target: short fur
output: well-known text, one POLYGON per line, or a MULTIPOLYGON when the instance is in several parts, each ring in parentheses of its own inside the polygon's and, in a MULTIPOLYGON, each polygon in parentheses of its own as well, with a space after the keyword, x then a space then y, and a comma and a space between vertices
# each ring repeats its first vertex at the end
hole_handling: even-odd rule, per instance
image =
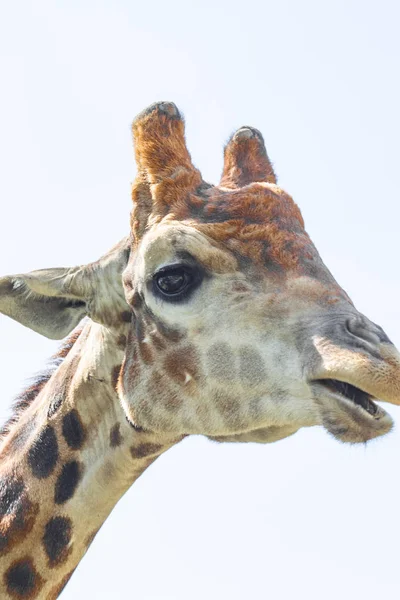
POLYGON ((47 383, 56 370, 62 363, 71 350, 81 334, 83 327, 79 326, 72 334, 70 334, 60 346, 57 352, 49 359, 49 363, 46 369, 34 376, 30 385, 17 396, 12 405, 12 414, 0 430, 0 442, 9 433, 12 428, 18 421, 24 411, 31 405, 47 383))
POLYGON ((270 443, 294 434, 299 428, 321 425, 339 441, 362 442, 387 433, 393 424, 389 415, 372 401, 377 397, 400 405, 400 355, 380 328, 358 312, 323 263, 306 232, 301 214, 293 200, 279 187, 260 132, 247 126, 237 130, 226 146, 221 184, 215 187, 203 181, 186 148, 183 120, 175 104, 163 102, 150 106, 134 121, 133 128, 138 175, 132 189, 131 234, 94 263, 65 269, 50 269, 0 278, 0 311, 42 335, 61 340, 87 315, 88 319, 65 342, 48 369, 18 398, 14 414, 3 429, 0 450, 0 599, 57 599, 111 510, 130 486, 157 457, 190 434, 201 434, 217 441, 270 443), (170 296, 158 283, 170 269, 177 281, 185 284, 170 296))

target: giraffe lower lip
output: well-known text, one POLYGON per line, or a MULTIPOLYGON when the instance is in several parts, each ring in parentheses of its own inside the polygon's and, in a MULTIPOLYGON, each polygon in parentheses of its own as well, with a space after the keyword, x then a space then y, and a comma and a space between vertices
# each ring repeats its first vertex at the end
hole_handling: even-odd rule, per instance
POLYGON ((348 383, 333 379, 321 379, 314 382, 323 386, 335 394, 339 394, 343 397, 364 409, 367 413, 373 417, 379 417, 380 410, 373 400, 371 396, 362 390, 348 383))

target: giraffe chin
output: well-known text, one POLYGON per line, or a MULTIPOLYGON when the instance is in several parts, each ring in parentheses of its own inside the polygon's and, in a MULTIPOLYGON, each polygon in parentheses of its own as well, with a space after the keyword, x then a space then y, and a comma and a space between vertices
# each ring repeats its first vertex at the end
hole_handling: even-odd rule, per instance
POLYGON ((391 417, 382 407, 374 403, 376 399, 365 394, 361 401, 353 393, 347 397, 341 390, 341 386, 336 385, 333 380, 311 382, 315 400, 319 408, 321 423, 327 431, 340 441, 350 443, 365 443, 370 440, 389 433, 393 426, 393 421, 391 417))

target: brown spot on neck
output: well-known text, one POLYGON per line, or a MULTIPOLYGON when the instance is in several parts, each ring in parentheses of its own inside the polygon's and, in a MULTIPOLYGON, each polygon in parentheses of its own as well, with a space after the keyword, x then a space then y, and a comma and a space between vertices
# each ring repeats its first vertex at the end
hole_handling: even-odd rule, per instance
POLYGON ((47 479, 53 472, 57 462, 59 454, 58 451, 58 442, 53 426, 47 425, 40 433, 38 437, 32 445, 28 453, 28 460, 33 476, 39 479, 47 479))
POLYGON ((131 454, 134 459, 141 459, 160 454, 163 448, 164 447, 160 444, 148 442, 144 442, 136 446, 132 446, 130 450, 131 454))
POLYGON ((126 323, 130 323, 132 319, 132 315, 133 316, 131 311, 127 310, 128 311, 123 311, 120 316, 121 320, 126 323))
POLYGON ((127 341, 127 336, 124 334, 120 334, 117 340, 117 344, 119 348, 124 349, 125 349, 127 341))
POLYGON ((4 575, 4 581, 7 591, 12 599, 19 599, 30 600, 34 598, 39 598, 39 593, 43 586, 44 582, 36 570, 32 558, 26 556, 12 563, 4 575))
POLYGON ((116 366, 115 366, 112 371, 111 378, 112 385, 114 390, 118 389, 117 388, 118 383, 120 374, 121 373, 122 365, 120 364, 116 366))
POLYGON ((70 499, 72 498, 81 479, 83 471, 83 465, 75 461, 70 461, 64 465, 58 478, 57 479, 55 487, 55 494, 54 499, 56 504, 62 505, 70 499))
POLYGON ((33 528, 39 509, 39 505, 31 501, 25 486, 22 480, 11 477, 5 477, 0 480, 0 556, 5 555, 12 549, 23 541, 33 528))
POLYGON ((51 569, 61 564, 66 561, 69 555, 72 550, 72 546, 70 545, 72 533, 72 521, 67 517, 58 516, 51 519, 46 525, 42 541, 48 560, 48 564, 51 569))
POLYGON ((48 410, 48 417, 51 418, 56 414, 67 398, 74 375, 78 367, 81 357, 79 353, 71 358, 68 365, 63 366, 58 373, 57 372, 49 384, 51 388, 49 391, 51 395, 51 401, 48 410))
POLYGON ((111 428, 110 433, 110 447, 114 448, 120 446, 123 440, 120 430, 120 423, 117 423, 111 428))
POLYGON ((83 425, 78 412, 76 409, 72 409, 63 417, 62 424, 62 430, 63 436, 68 445, 71 449, 76 450, 81 449, 86 439, 86 431, 83 425))

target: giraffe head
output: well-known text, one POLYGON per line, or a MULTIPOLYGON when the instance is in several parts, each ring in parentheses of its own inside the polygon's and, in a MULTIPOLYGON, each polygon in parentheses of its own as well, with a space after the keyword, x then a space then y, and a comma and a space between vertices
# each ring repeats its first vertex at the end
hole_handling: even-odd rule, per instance
POLYGON ((243 127, 232 136, 225 149, 223 174, 219 187, 206 184, 192 163, 185 143, 183 118, 173 103, 157 103, 136 118, 133 129, 138 174, 132 189, 131 235, 96 263, 70 269, 52 269, 0 279, 0 311, 48 337, 62 338, 86 315, 115 333, 119 347, 124 346, 124 360, 118 371, 117 390, 127 418, 136 428, 175 435, 202 434, 216 440, 269 442, 288 436, 304 426, 322 425, 339 440, 361 443, 390 431, 393 421, 374 399, 400 404, 400 356, 382 329, 359 313, 323 263, 306 232, 301 214, 291 197, 279 188, 260 133, 255 128, 243 127))
POLYGON ((271 441, 289 435, 303 426, 321 424, 340 441, 360 442, 388 432, 393 424, 389 415, 373 401, 377 399, 400 404, 400 356, 381 328, 359 313, 323 263, 304 228, 303 218, 292 198, 279 188, 260 133, 255 128, 243 127, 234 134, 225 148, 223 176, 217 188, 204 182, 199 171, 192 164, 184 139, 184 121, 173 103, 158 103, 148 108, 132 123, 138 171, 132 194, 134 206, 131 221, 133 251, 123 275, 126 299, 135 316, 119 381, 119 393, 128 418, 144 429, 204 434, 218 440, 271 441))

